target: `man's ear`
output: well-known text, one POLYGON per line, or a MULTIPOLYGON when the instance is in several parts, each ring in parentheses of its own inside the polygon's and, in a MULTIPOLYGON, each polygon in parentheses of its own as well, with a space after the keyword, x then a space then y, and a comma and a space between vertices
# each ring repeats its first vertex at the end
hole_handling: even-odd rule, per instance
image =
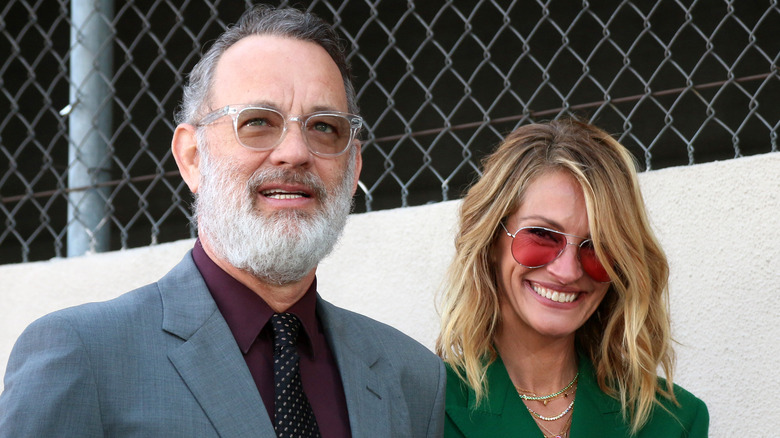
POLYGON ((352 192, 353 197, 356 192, 358 186, 360 173, 362 168, 362 146, 360 141, 354 139, 356 151, 354 172, 355 172, 354 178, 354 182, 352 192))
POLYGON ((187 124, 179 124, 176 128, 172 140, 172 153, 179 169, 181 175, 183 179, 188 186, 192 193, 197 193, 200 180, 200 173, 199 166, 200 162, 199 155, 196 132, 197 128, 193 125, 187 124))

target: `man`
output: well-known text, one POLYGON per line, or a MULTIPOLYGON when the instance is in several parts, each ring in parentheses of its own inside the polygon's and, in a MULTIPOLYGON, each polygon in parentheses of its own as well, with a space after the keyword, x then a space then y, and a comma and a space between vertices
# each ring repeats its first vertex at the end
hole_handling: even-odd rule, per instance
POLYGON ((347 219, 361 166, 360 143, 355 137, 360 127, 349 70, 334 30, 314 16, 291 9, 252 8, 213 44, 190 74, 171 147, 184 181, 196 196, 195 213, 199 237, 192 252, 161 280, 105 303, 94 303, 57 312, 33 323, 18 340, 8 364, 4 392, 0 397, 0 437, 100 437, 104 436, 227 437, 319 436, 326 437, 434 437, 442 434, 445 375, 441 362, 424 347, 388 326, 331 305, 317 295, 315 273, 318 262, 331 250, 347 219))

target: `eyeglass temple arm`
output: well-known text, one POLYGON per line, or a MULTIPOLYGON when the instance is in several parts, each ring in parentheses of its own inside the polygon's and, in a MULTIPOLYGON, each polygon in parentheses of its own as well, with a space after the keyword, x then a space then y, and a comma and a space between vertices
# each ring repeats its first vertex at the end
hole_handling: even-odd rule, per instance
POLYGON ((226 115, 230 115, 235 113, 239 110, 229 105, 210 113, 205 116, 198 122, 197 122, 196 126, 204 126, 209 124, 226 115))
POLYGON ((507 235, 508 236, 514 238, 514 234, 513 236, 507 229, 503 223, 503 221, 500 221, 499 223, 504 230, 507 235))

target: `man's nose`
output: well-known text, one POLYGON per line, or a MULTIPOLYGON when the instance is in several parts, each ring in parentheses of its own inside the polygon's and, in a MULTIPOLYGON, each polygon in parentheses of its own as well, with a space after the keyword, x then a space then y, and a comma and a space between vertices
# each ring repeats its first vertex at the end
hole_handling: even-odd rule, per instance
POLYGON ((278 166, 299 167, 308 165, 312 158, 312 154, 309 149, 305 140, 300 122, 296 121, 289 121, 286 132, 280 142, 271 152, 269 156, 271 163, 278 166))

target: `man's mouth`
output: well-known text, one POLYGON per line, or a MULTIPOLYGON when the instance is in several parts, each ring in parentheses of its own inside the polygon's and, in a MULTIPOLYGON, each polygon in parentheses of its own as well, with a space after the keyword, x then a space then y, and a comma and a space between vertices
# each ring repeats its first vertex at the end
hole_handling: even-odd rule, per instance
POLYGON ((580 293, 567 293, 548 289, 532 282, 531 284, 532 289, 539 295, 550 300, 557 302, 563 303, 567 303, 575 301, 580 293))

